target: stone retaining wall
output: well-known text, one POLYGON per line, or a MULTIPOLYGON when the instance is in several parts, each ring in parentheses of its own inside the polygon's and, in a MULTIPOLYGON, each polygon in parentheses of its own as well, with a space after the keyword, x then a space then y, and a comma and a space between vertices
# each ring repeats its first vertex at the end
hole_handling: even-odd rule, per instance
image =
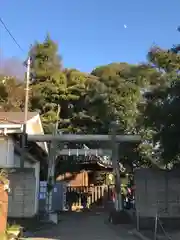
POLYGON ((166 222, 180 222, 180 171, 166 171, 162 170, 144 169, 139 169, 135 171, 136 199, 136 211, 137 217, 139 216, 143 223, 147 222, 146 226, 151 225, 150 223, 151 221, 153 225, 156 214, 162 219, 166 222), (145 219, 150 219, 146 222, 145 219), (168 220, 171 219, 171 221, 168 220))

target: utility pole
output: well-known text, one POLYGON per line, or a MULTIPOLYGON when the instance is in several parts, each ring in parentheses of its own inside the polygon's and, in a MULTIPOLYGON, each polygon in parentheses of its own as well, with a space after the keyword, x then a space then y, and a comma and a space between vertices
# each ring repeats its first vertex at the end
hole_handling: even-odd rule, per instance
POLYGON ((29 56, 27 63, 27 71, 26 76, 25 93, 25 97, 24 114, 23 131, 21 141, 21 150, 22 150, 20 162, 20 168, 23 169, 24 167, 24 160, 26 151, 25 150, 27 138, 26 134, 27 128, 28 113, 28 109, 29 93, 29 89, 30 73, 30 66, 31 60, 30 62, 30 58, 29 56))
POLYGON ((112 162, 115 178, 115 189, 116 193, 115 202, 115 207, 116 211, 121 211, 122 209, 122 204, 121 187, 120 169, 119 164, 119 145, 116 140, 117 128, 118 124, 117 122, 113 122, 112 127, 112 139, 111 137, 112 145, 112 162))

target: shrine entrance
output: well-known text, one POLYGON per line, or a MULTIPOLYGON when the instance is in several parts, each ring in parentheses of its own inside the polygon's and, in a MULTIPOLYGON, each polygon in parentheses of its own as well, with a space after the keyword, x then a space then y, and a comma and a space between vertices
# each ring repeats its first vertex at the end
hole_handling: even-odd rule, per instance
MULTIPOLYGON (((70 155, 82 155, 85 157, 89 156, 90 160, 92 156, 96 156, 100 164, 109 164, 112 168, 112 172, 115 177, 115 184, 116 194, 115 207, 117 211, 122 210, 121 188, 120 169, 122 167, 119 163, 119 144, 122 142, 130 142, 139 143, 141 139, 139 135, 117 135, 116 132, 116 123, 109 135, 83 135, 71 134, 33 135, 28 135, 28 141, 45 142, 49 142, 50 144, 49 158, 48 167, 48 183, 51 189, 48 192, 47 199, 47 212, 52 213, 52 194, 53 186, 55 178, 55 170, 56 162, 61 155, 66 156, 67 161, 70 155), (68 144, 84 144, 95 145, 99 147, 96 149, 81 149, 69 148, 68 144), (107 150, 110 150, 110 156, 106 155, 107 150)), ((84 192, 88 192, 89 196, 86 198, 88 203, 92 204, 96 197, 94 197, 99 191, 100 187, 96 188, 90 188, 90 186, 86 186, 89 188, 83 190, 84 192), (90 193, 90 189, 91 189, 93 193, 90 193)), ((83 200, 78 197, 76 204, 82 205, 83 200)), ((73 186, 67 186, 67 193, 72 192, 73 186)), ((78 189, 76 185, 76 192, 80 191, 82 196, 82 190, 78 189)), ((100 195, 102 196, 102 192, 100 195)))

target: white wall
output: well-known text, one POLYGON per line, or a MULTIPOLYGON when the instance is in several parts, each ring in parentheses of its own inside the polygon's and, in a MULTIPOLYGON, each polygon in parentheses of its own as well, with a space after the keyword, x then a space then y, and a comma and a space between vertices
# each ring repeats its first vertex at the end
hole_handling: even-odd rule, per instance
POLYGON ((27 125, 27 133, 30 134, 35 134, 33 130, 33 127, 34 123, 32 122, 28 122, 27 125))
POLYGON ((34 117, 27 122, 27 133, 30 134, 44 134, 43 128, 42 125, 40 118, 40 116, 38 115, 34 117))
MULTIPOLYGON (((19 155, 15 153, 14 154, 14 166, 15 168, 19 168, 20 166, 20 155, 19 155)), ((25 161, 24 163, 24 167, 27 168, 35 168, 35 164, 30 163, 29 161, 25 161)))
MULTIPOLYGON (((13 139, 9 136, 0 136, 0 168, 19 168, 20 166, 20 156, 14 152, 14 143, 13 139)), ((39 201, 39 190, 40 172, 40 162, 37 162, 33 164, 28 161, 25 161, 24 163, 24 167, 27 168, 34 168, 35 170, 36 183, 35 190, 35 194, 34 198, 35 200, 34 213, 35 215, 38 211, 39 205, 38 207, 39 201)), ((33 134, 32 123, 28 123, 28 133, 33 134)), ((35 119, 36 121, 38 120, 36 119, 35 119)))
POLYGON ((35 213, 38 213, 39 207, 39 198, 40 184, 40 162, 37 162, 35 168, 36 185, 35 200, 35 213))
POLYGON ((6 168, 10 167, 14 167, 14 144, 12 139, 4 136, 1 136, 0 139, 0 167, 6 167, 6 168))
MULTIPOLYGON (((27 133, 31 135, 36 134, 44 134, 44 133, 41 121, 39 115, 37 115, 27 122, 27 133)), ((41 148, 47 152, 48 152, 48 150, 47 143, 43 142, 39 143, 41 142, 37 142, 37 143, 40 147, 41 148)))

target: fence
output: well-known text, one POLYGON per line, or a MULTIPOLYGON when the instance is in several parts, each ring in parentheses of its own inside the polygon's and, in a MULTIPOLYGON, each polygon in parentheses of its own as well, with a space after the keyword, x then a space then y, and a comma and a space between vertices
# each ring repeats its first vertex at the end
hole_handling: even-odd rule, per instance
POLYGON ((158 227, 158 225, 161 231, 162 231, 163 235, 164 236, 166 240, 171 240, 171 238, 167 232, 166 231, 164 227, 163 228, 163 224, 160 219, 157 213, 155 219, 154 235, 154 240, 157 240, 158 227))
POLYGON ((74 187, 67 187, 66 198, 66 203, 69 208, 72 208, 72 210, 81 209, 85 203, 87 208, 91 208, 94 206, 102 206, 102 207, 106 205, 110 199, 112 194, 112 190, 113 186, 101 185, 102 186, 78 187, 80 186, 74 187))

